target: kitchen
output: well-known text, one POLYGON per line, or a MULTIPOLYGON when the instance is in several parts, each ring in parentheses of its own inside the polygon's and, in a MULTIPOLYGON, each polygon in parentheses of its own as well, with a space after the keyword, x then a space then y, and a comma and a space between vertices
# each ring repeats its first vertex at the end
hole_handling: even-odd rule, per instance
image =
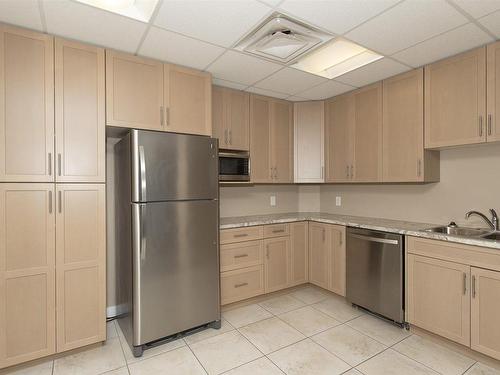
POLYGON ((0 373, 11 374, 373 374, 500 374, 500 331, 499 326, 500 258, 496 212, 500 182, 497 114, 500 110, 500 2, 488 0, 279 1, 67 0, 0 0, 0 147, 0 328, 0 373))

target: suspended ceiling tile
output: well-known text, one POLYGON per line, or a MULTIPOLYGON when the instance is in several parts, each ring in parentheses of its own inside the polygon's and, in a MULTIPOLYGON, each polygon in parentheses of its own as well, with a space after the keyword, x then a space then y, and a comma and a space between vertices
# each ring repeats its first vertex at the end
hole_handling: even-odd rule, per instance
POLYGON ((304 72, 291 68, 286 67, 267 78, 257 83, 255 86, 259 88, 285 93, 292 95, 310 88, 324 82, 329 81, 326 78, 304 72))
POLYGON ((361 87, 401 73, 410 70, 411 68, 388 58, 384 58, 382 59, 335 78, 335 80, 352 86, 361 87))
POLYGON ((24 27, 41 31, 43 29, 40 14, 38 0, 0 0, 0 21, 7 23, 24 27))

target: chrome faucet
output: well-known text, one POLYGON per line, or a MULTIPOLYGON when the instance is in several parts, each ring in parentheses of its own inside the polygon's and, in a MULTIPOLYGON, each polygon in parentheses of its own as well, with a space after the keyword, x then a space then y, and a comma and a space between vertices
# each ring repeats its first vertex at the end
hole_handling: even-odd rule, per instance
POLYGON ((490 211, 492 217, 490 220, 487 216, 480 212, 476 211, 470 211, 465 214, 465 219, 469 219, 470 216, 475 215, 480 217, 488 224, 490 228, 497 231, 500 230, 500 225, 498 216, 495 210, 493 209, 488 210, 490 211))

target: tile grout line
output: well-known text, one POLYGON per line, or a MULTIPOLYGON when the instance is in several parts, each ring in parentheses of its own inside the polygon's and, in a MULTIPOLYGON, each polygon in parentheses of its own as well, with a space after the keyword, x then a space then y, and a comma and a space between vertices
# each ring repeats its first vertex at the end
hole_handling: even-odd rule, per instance
POLYGON ((200 365, 203 369, 207 375, 209 374, 209 373, 205 367, 203 365, 200 360, 196 355, 193 350, 190 346, 189 343, 184 340, 185 343, 187 347, 193 355, 194 356, 196 360, 200 365))

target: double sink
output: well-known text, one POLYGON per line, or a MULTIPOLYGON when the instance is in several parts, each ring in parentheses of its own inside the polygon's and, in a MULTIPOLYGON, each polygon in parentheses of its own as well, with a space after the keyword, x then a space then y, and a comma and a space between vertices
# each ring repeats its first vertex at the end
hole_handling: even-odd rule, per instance
POLYGON ((478 238, 487 240, 500 241, 500 231, 493 231, 490 229, 481 229, 473 228, 461 227, 454 225, 449 225, 447 226, 442 226, 425 229, 425 231, 430 232, 443 234, 448 235, 464 237, 471 238, 478 238))

